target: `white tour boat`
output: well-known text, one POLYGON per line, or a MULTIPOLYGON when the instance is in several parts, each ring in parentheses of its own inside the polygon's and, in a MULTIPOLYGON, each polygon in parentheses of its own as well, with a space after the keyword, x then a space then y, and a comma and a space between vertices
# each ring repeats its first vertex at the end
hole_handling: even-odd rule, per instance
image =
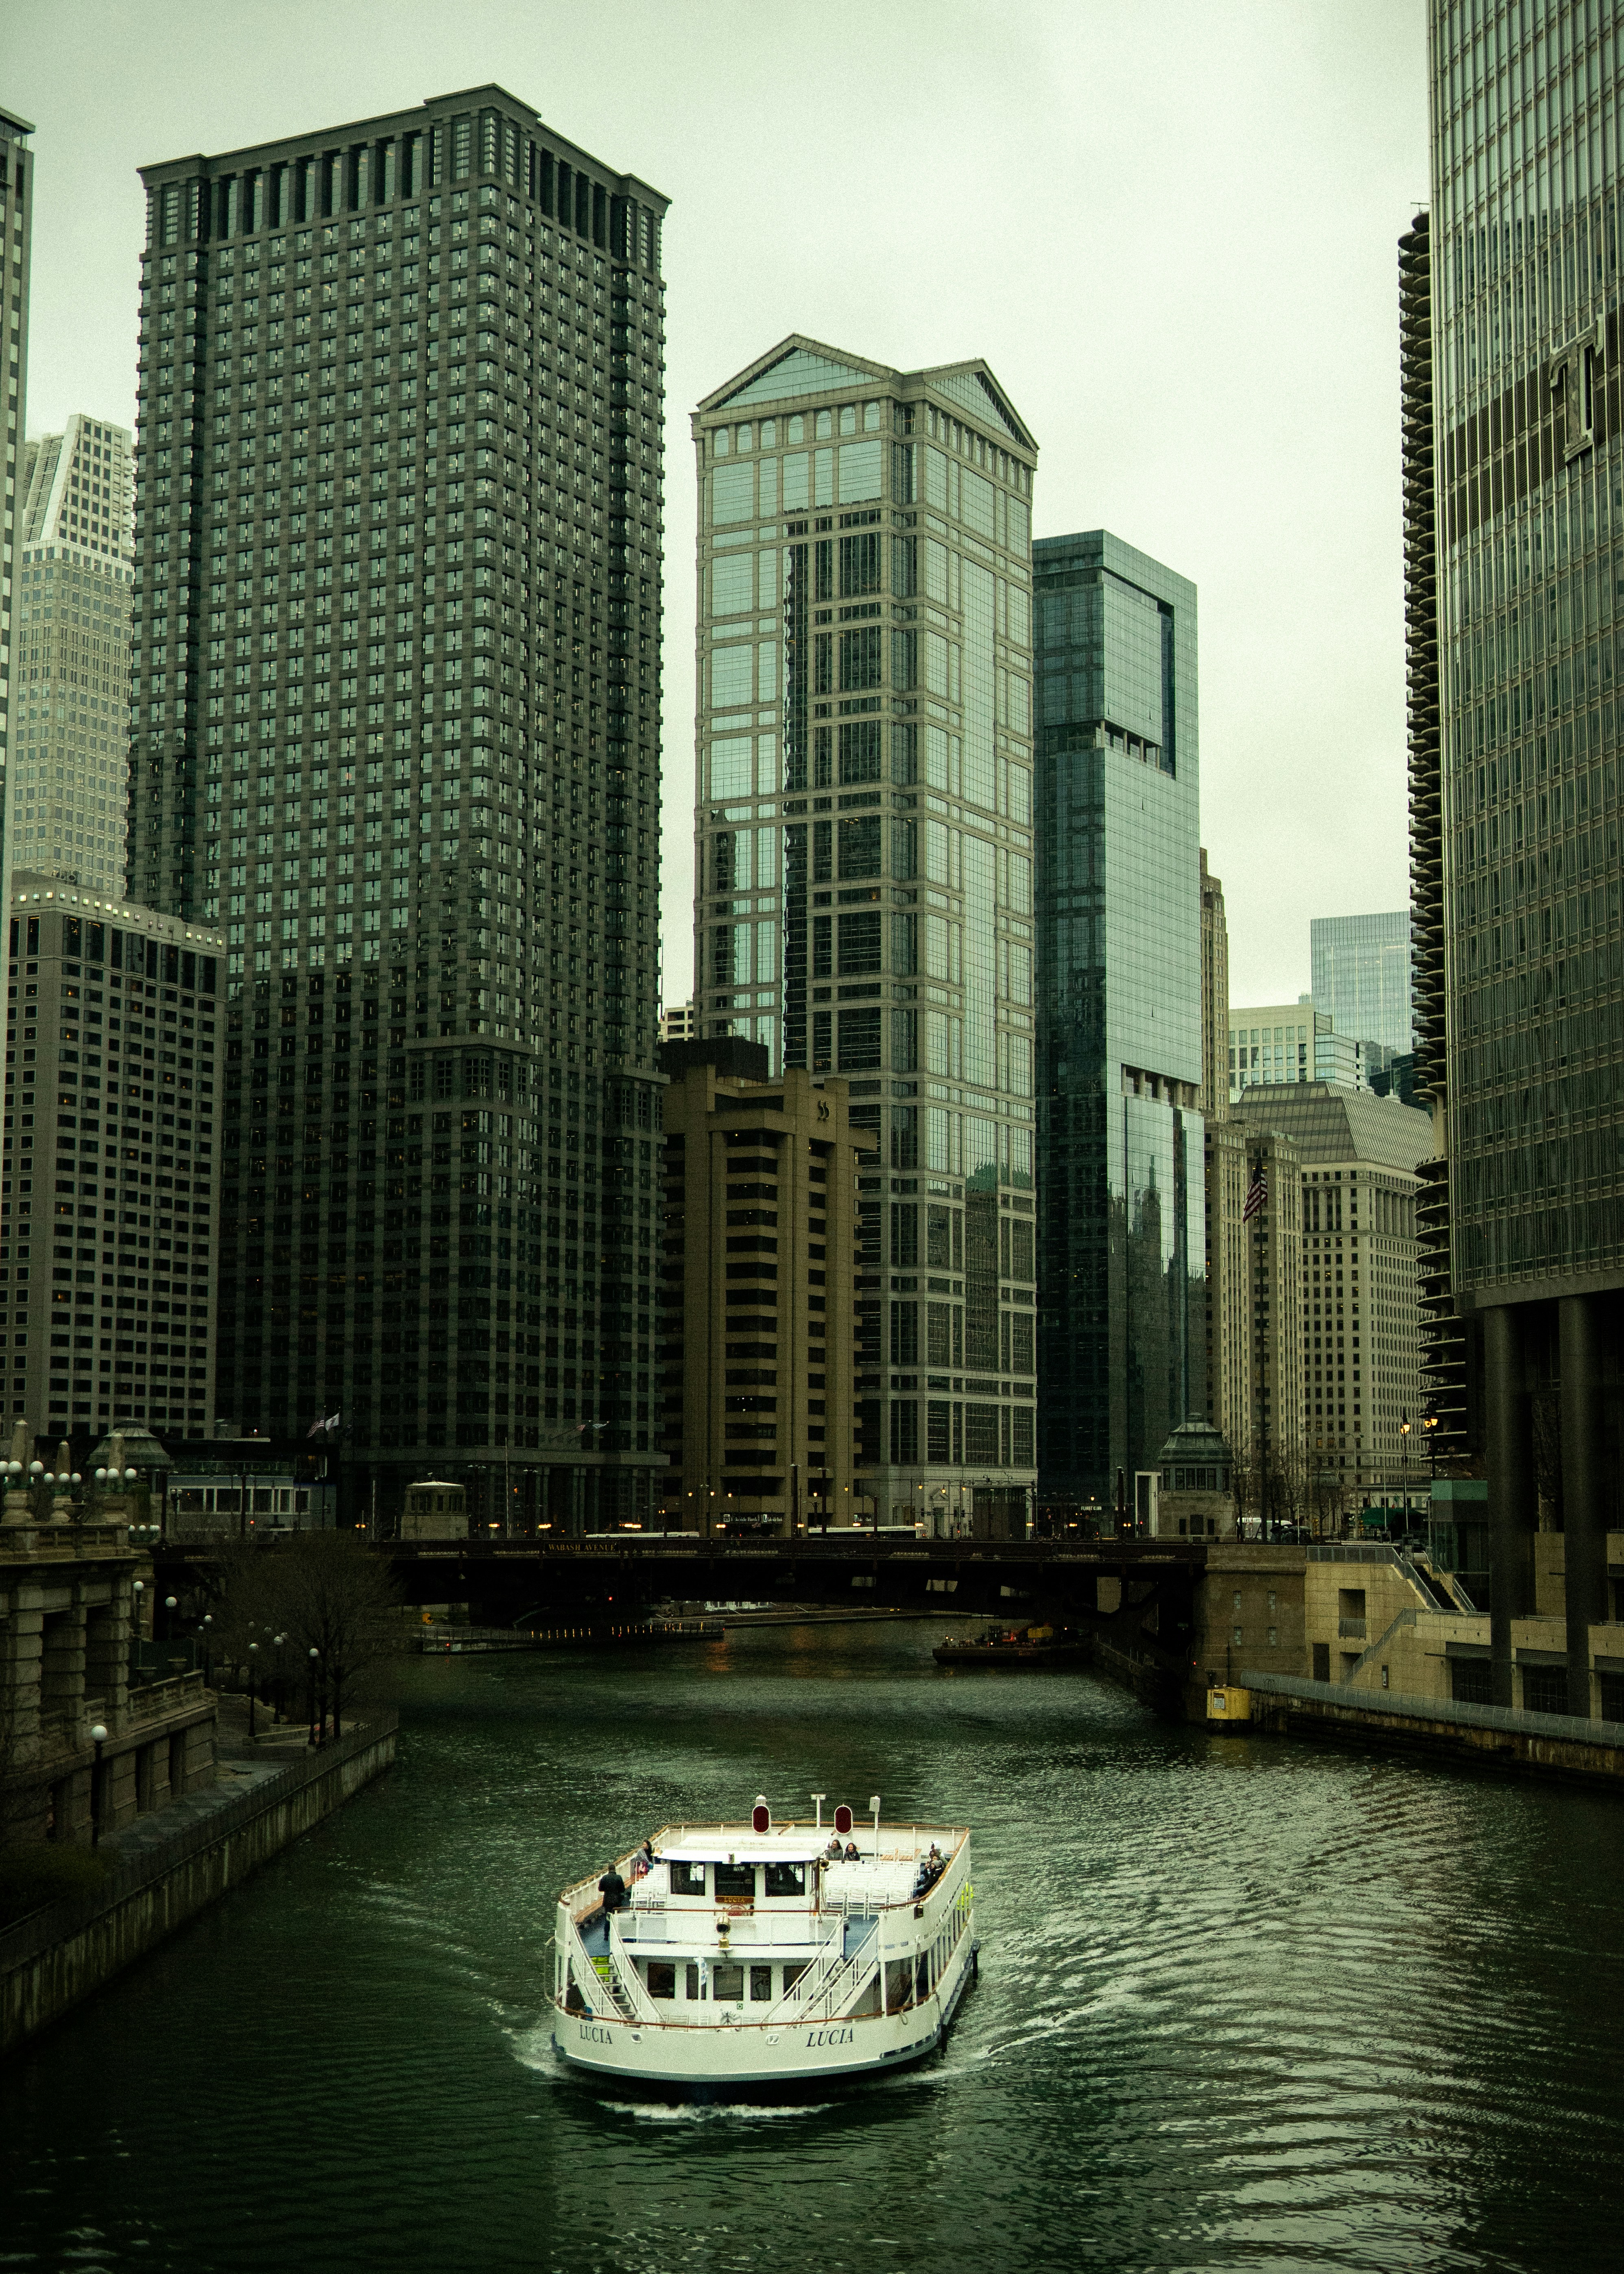
POLYGON ((757 1801, 750 1825, 667 1825, 643 1850, 619 1858, 602 1877, 625 1883, 625 1901, 610 1909, 598 1876, 566 1888, 558 1901, 553 1992, 555 2045, 566 2062, 598 2080, 708 2097, 774 2097, 889 2072, 923 2057, 939 2044, 977 1967, 967 1830, 882 1823, 876 1797, 869 1821, 855 1826, 843 1805, 830 1826, 817 1822, 773 1824, 765 1801, 757 1801))

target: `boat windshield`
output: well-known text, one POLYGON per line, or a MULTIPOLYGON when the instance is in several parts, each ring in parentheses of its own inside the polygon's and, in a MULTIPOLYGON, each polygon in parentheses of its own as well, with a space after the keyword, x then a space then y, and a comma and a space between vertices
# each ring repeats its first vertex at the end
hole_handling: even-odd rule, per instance
POLYGON ((770 1863, 765 1867, 765 1894, 769 1898, 803 1896, 806 1889, 806 1866, 801 1862, 789 1863, 770 1863))

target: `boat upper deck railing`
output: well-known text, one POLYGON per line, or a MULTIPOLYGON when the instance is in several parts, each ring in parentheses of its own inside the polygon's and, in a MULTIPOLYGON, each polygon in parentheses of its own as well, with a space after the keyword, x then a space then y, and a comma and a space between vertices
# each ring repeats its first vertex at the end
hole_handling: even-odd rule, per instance
MULTIPOLYGON (((955 1863, 965 1850, 969 1834, 962 1827, 881 1826, 876 1848, 872 1827, 854 1827, 850 1841, 860 1849, 856 1858, 833 1857, 803 1845, 808 1827, 778 1827, 794 1841, 792 1865, 805 1864, 810 1881, 803 1892, 772 1894, 756 1878, 756 1866, 781 1864, 786 1852, 769 1834, 756 1834, 748 1827, 667 1826, 654 1836, 656 1869, 640 1879, 631 1877, 639 1849, 614 1859, 613 1867, 628 1883, 628 1906, 635 1913, 656 1909, 704 1918, 721 1909, 738 1918, 788 1919, 800 1910, 817 1916, 833 1909, 869 1911, 910 1906, 955 1863), (708 1878, 703 1892, 673 1892, 668 1853, 673 1849, 708 1878), (751 1893, 715 1892, 714 1871, 718 1866, 752 1872, 751 1893), (922 1889, 919 1880, 934 1845, 939 1851, 940 1868, 922 1889), (864 1830, 871 1844, 861 1846, 864 1830)), ((579 1881, 561 1891, 558 1902, 578 1920, 602 1906, 598 1876, 579 1881)))

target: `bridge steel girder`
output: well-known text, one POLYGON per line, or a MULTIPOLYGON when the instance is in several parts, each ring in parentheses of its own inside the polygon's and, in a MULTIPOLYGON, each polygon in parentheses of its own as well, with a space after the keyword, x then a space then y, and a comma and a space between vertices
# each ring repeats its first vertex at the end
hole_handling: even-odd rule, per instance
MULTIPOLYGON (((1206 1543, 1193 1541, 1001 1542, 949 1540, 898 1545, 823 1539, 752 1542, 659 1535, 637 1541, 383 1543, 376 1552, 389 1562, 405 1603, 467 1602, 477 1624, 508 1625, 528 1615, 632 1614, 655 1600, 751 1601, 1006 1617, 1013 1623, 1051 1622, 1094 1632, 1118 1645, 1187 1660, 1195 1592, 1206 1571, 1206 1543), (1121 1608, 1101 1611, 1097 1584, 1103 1578, 1122 1582, 1121 1608)), ((161 1546, 154 1555, 158 1594, 208 1585, 217 1555, 206 1542, 161 1546)))
POLYGON ((817 1541, 695 1541, 674 1547, 661 1540, 628 1547, 609 1543, 471 1544, 467 1550, 421 1545, 387 1547, 404 1596, 412 1602, 467 1600, 487 1623, 507 1623, 526 1613, 637 1608, 653 1600, 755 1601, 936 1612, 1093 1626, 1098 1618, 1098 1580, 1154 1583, 1187 1606, 1206 1560, 1204 1544, 1102 1542, 1086 1549, 1028 1543, 927 1542, 909 1548, 817 1541))

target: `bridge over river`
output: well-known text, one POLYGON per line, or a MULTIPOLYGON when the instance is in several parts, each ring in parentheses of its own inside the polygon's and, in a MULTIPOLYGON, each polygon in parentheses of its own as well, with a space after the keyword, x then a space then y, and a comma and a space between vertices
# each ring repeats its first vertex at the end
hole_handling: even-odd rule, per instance
MULTIPOLYGON (((547 1623, 561 1616, 621 1620, 660 1602, 742 1602, 959 1613, 974 1623, 999 1616, 1022 1624, 1048 1621, 1086 1630, 1123 1654, 1169 1676, 1189 1666, 1196 1601, 1207 1556, 1205 1542, 1179 1540, 886 1540, 854 1532, 757 1540, 675 1533, 380 1544, 405 1600, 416 1604, 466 1603, 474 1623, 493 1626, 547 1623)), ((164 1543, 154 1556, 161 1584, 183 1584, 210 1561, 207 1546, 164 1543)))

